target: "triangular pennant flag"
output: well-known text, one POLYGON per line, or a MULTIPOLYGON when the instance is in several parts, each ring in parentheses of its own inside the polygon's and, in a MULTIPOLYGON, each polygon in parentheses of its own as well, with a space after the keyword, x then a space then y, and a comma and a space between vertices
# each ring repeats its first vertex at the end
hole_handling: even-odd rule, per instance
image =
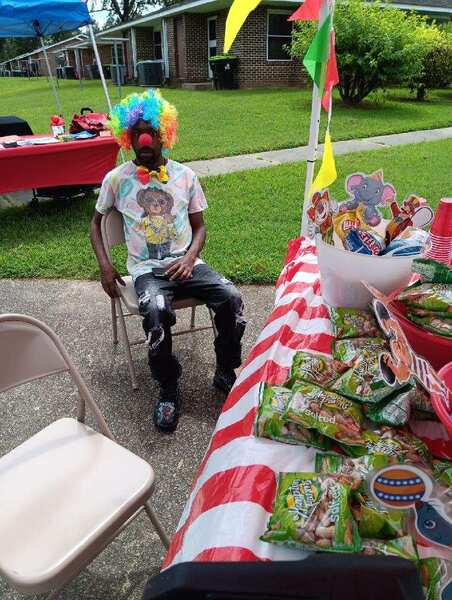
POLYGON ((261 0, 234 0, 227 17, 226 23, 224 43, 224 54, 228 53, 238 33, 249 14, 257 7, 261 0))
POLYGON ((330 133, 327 130, 325 137, 324 147, 321 167, 309 191, 308 196, 311 197, 314 192, 327 188, 330 185, 337 179, 337 174, 330 133))
POLYGON ((307 21, 312 20, 317 20, 319 19, 321 0, 305 0, 303 4, 290 16, 288 20, 291 21, 303 20, 307 21))
POLYGON ((326 64, 328 59, 329 49, 329 39, 331 23, 331 16, 328 16, 317 32, 302 62, 319 89, 321 95, 322 94, 325 81, 326 69, 326 64))
POLYGON ((327 113, 329 111, 332 88, 339 83, 339 76, 337 68, 336 56, 335 49, 335 34, 333 29, 330 33, 330 40, 329 57, 326 71, 325 88, 325 92, 322 101, 322 106, 327 113))

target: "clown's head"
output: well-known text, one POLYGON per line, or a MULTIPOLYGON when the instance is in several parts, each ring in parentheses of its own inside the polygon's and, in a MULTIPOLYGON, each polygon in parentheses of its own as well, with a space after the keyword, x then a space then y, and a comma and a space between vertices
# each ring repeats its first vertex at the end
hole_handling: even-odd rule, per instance
MULTIPOLYGON (((135 93, 129 95, 113 108, 110 121, 110 126, 121 147, 125 149, 133 148, 139 159, 141 153, 150 154, 161 153, 164 157, 168 156, 177 139, 177 130, 178 124, 176 108, 165 100, 158 89, 151 88, 141 94, 135 93)), ((147 160, 152 162, 152 157, 148 156, 147 160)))

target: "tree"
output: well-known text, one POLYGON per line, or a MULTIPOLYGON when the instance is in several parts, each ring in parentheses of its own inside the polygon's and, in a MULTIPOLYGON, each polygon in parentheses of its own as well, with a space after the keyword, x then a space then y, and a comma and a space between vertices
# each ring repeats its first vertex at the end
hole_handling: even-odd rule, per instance
POLYGON ((103 0, 103 9, 109 11, 109 16, 107 20, 107 25, 112 25, 120 23, 124 23, 142 15, 145 10, 152 6, 161 6, 162 8, 177 3, 176 0, 103 0))
MULTIPOLYGON (((422 69, 422 62, 424 53, 422 40, 418 39, 417 28, 425 26, 425 18, 415 14, 402 11, 389 6, 381 6, 380 1, 371 4, 362 0, 349 0, 337 3, 334 15, 336 38, 336 53, 340 79, 339 88, 341 97, 346 104, 357 105, 372 91, 391 83, 407 82, 418 76, 422 69)), ((292 36, 291 55, 302 60, 313 37, 317 24, 313 22, 297 22, 292 36)))
POLYGON ((452 83, 452 33, 449 33, 446 29, 440 28, 435 25, 427 27, 418 28, 418 36, 422 38, 425 47, 425 51, 422 63, 422 70, 410 82, 410 89, 416 92, 417 101, 425 100, 427 93, 427 89, 438 88, 444 88, 452 83))

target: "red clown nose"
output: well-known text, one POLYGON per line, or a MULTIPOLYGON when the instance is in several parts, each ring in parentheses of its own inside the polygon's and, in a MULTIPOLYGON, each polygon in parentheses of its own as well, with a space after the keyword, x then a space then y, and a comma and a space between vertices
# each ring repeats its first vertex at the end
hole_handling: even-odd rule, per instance
POLYGON ((146 133, 142 133, 138 138, 138 143, 139 147, 152 146, 153 141, 153 137, 150 134, 146 133))

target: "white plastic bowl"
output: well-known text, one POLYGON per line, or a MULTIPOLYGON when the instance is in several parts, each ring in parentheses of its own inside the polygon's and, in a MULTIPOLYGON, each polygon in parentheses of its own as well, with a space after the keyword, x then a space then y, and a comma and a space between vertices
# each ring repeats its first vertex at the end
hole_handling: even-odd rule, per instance
POLYGON ((372 299, 372 295, 363 285, 360 281, 364 280, 385 294, 389 294, 395 290, 405 287, 409 282, 412 276, 411 266, 414 259, 420 258, 421 254, 414 255, 407 257, 391 257, 367 255, 351 252, 325 243, 320 235, 316 235, 316 243, 321 282, 321 291, 323 299, 326 303, 335 307, 348 307, 366 309, 372 299))

